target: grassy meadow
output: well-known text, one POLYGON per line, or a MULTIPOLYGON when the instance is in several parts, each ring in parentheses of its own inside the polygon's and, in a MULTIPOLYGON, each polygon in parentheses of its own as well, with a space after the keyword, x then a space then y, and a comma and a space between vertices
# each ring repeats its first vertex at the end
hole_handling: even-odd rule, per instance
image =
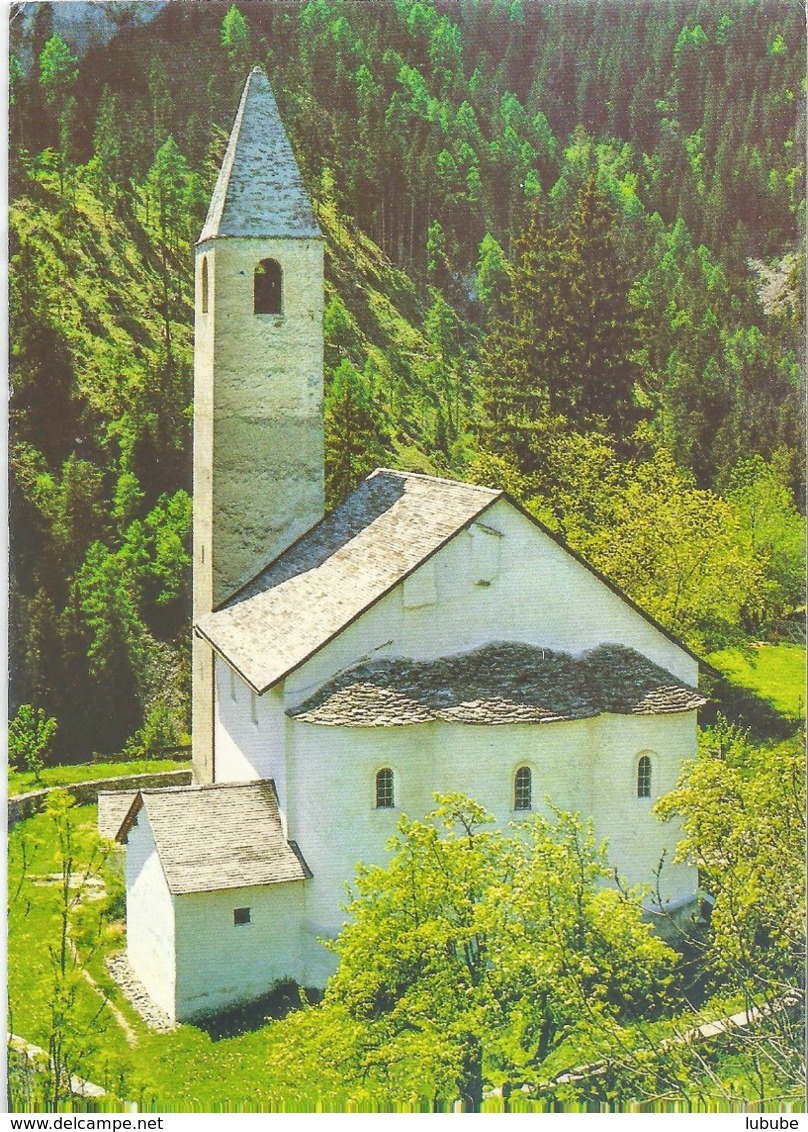
POLYGON ((806 650, 804 646, 784 643, 753 645, 742 648, 731 648, 714 652, 707 657, 708 662, 720 671, 730 684, 745 689, 766 702, 780 715, 791 721, 799 721, 805 718, 806 675, 806 650))
MULTIPOLYGON (((294 1042, 294 1027, 279 1019, 296 1005, 294 994, 278 995, 229 1025, 179 1026, 171 1033, 154 1033, 139 1017, 108 972, 106 958, 125 946, 122 850, 107 845, 104 861, 90 861, 98 808, 77 805, 68 811, 75 844, 72 893, 81 897, 70 913, 70 936, 79 951, 86 976, 77 967, 68 981, 73 997, 67 1028, 68 1049, 72 1048, 76 1072, 106 1089, 111 1110, 133 1101, 141 1111, 238 1112, 420 1110, 428 1103, 415 1095, 392 1101, 360 1086, 347 1090, 332 1089, 314 1074, 303 1071, 292 1080, 287 1070, 290 1038, 294 1042)), ((10 1031, 47 1050, 58 1005, 54 969, 60 938, 62 861, 57 825, 45 812, 22 822, 11 832, 9 862, 9 977, 10 1031)), ((708 658, 734 683, 771 704, 780 716, 793 721, 802 710, 806 650, 792 645, 766 646, 752 650, 725 650, 708 658)), ((161 770, 188 764, 146 761, 49 768, 44 775, 49 785, 67 785, 83 778, 161 770)), ((757 1096, 757 1086, 733 1065, 731 1044, 722 1059, 739 1098, 757 1096)), ((726 1110, 726 1099, 719 1099, 707 1080, 693 1083, 695 1110, 726 1110)), ((534 1112, 547 1110, 543 1104, 520 1097, 510 1107, 534 1112)), ((484 1103, 487 1111, 502 1111, 502 1097, 492 1096, 484 1103)), ((799 1098, 779 1098, 777 1107, 800 1109, 799 1098)), ((24 776, 17 775, 14 785, 25 789, 24 776)))
POLYGON ((153 774, 190 767, 190 759, 175 760, 167 759, 139 759, 123 762, 117 761, 48 766, 43 769, 38 783, 33 773, 9 768, 8 775, 8 794, 14 796, 46 787, 68 786, 98 779, 115 778, 127 775, 153 774))

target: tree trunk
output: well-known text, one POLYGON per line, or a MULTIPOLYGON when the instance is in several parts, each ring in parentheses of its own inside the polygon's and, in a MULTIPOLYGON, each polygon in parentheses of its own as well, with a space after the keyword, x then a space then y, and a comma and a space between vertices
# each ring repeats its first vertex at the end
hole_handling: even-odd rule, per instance
POLYGON ((466 1055, 463 1064, 463 1076, 459 1082, 461 1098, 465 1112, 480 1112, 483 1100, 482 1047, 481 1041, 475 1037, 470 1037, 466 1055))

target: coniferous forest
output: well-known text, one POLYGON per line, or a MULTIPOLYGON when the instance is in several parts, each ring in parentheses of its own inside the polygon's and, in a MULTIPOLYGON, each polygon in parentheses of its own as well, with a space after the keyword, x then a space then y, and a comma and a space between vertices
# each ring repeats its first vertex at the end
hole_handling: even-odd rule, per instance
POLYGON ((680 855, 696 866, 707 900, 672 949, 642 921, 640 893, 623 889, 584 815, 536 812, 517 832, 498 830, 478 802, 450 794, 423 821, 400 817, 387 869, 359 867, 336 951, 340 966, 322 994, 283 986, 249 1014, 155 1034, 129 1009, 103 962, 122 945, 123 881, 93 830, 96 813, 58 792, 10 837, 9 1029, 48 1048, 40 1072, 12 1064, 12 1103, 35 1109, 37 1077, 50 1110, 73 1105, 71 1073, 102 1084, 109 1102, 148 1111, 479 1111, 623 1110, 630 1106, 793 1111, 804 1103, 805 833, 803 698, 804 628, 805 11, 791 0, 203 0, 18 5, 11 9, 9 176, 10 380, 9 426, 11 757, 39 778, 48 762, 61 783, 95 755, 133 758, 189 745, 193 255, 247 72, 266 68, 325 240, 326 505, 332 507, 379 465, 500 486, 700 655, 746 667, 765 702, 702 673, 708 696, 699 753, 653 811, 681 829, 680 855))
POLYGON ((12 711, 25 704, 59 724, 51 750, 63 761, 134 746, 180 744, 188 729, 192 347, 192 254, 246 73, 255 63, 266 67, 327 242, 326 363, 327 492, 332 506, 375 466, 388 465, 503 486, 696 650, 791 634, 803 600, 802 335, 804 308, 805 32, 800 5, 719 0, 638 0, 628 4, 511 0, 318 0, 227 5, 174 1, 142 27, 129 4, 106 6, 115 35, 92 36, 74 50, 59 33, 50 4, 23 5, 11 13, 10 450, 12 711))

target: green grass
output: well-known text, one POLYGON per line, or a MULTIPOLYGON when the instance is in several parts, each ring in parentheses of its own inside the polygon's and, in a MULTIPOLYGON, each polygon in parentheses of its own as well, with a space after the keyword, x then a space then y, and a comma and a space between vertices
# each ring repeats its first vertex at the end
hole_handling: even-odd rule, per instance
POLYGON ((804 718, 805 711, 806 663, 806 650, 804 646, 789 644, 778 644, 753 647, 725 649, 711 654, 705 659, 725 676, 729 683, 748 690, 767 702, 781 715, 790 720, 796 721, 804 718))
POLYGON ((148 759, 100 763, 88 763, 47 767, 42 771, 40 784, 36 782, 34 775, 28 772, 22 772, 9 768, 8 781, 8 793, 12 796, 47 787, 72 785, 97 779, 112 778, 128 775, 154 773, 190 768, 190 760, 148 759))
MULTIPOLYGON (((216 1040, 203 1029, 184 1024, 168 1035, 150 1031, 120 992, 104 966, 107 955, 124 947, 123 922, 107 920, 84 955, 84 965, 134 1031, 135 1043, 130 1045, 123 1029, 96 989, 80 978, 72 1016, 83 1048, 75 1071, 123 1100, 136 1102, 141 1112, 194 1112, 411 1111, 422 1107, 416 1098, 396 1103, 364 1086, 341 1087, 330 1078, 324 1065, 315 1070, 302 1059, 298 1036, 319 1019, 300 1013, 254 1030, 216 1040)), ((52 819, 45 812, 20 823, 10 834, 8 947, 10 1030, 47 1049, 53 980, 52 952, 59 940, 59 891, 51 876, 60 869, 60 855, 52 819)), ((75 869, 82 870, 92 841, 98 811, 94 805, 72 808, 69 815, 80 840, 75 869)), ((724 1099, 710 1097, 710 1087, 693 1082, 699 1109, 727 1106, 724 1099)), ((738 1081, 739 1097, 755 1095, 740 1065, 729 1077, 738 1081)), ((515 1097, 520 1111, 543 1112, 542 1102, 515 1097)), ((501 1111, 501 1099, 492 1097, 485 1105, 486 1111, 501 1111)), ((80 914, 92 920, 94 901, 85 901, 80 914)), ((116 871, 107 864, 107 875, 116 871)))
MULTIPOLYGON (((295 1082, 271 1068, 284 1051, 287 1031, 271 1023, 255 1031, 216 1041, 202 1029, 184 1024, 168 1035, 151 1032, 130 1006, 106 971, 105 956, 124 947, 123 923, 106 924, 85 964, 90 973, 110 994, 110 1002, 119 1009, 135 1032, 136 1044, 130 1047, 123 1029, 92 986, 80 979, 72 1018, 85 1048, 76 1068, 80 1075, 148 1111, 296 1111, 317 1106, 319 1081, 309 1074, 295 1082)), ((52 953, 59 940, 59 892, 52 875, 59 871, 60 857, 52 819, 44 812, 18 824, 10 835, 9 865, 8 980, 10 1030, 45 1049, 48 1045, 53 978, 52 953)), ((89 844, 97 818, 96 806, 73 807, 70 818, 78 835, 89 844)), ((76 854, 76 871, 83 869, 87 849, 76 854)), ((92 901, 84 905, 91 914, 92 901)))

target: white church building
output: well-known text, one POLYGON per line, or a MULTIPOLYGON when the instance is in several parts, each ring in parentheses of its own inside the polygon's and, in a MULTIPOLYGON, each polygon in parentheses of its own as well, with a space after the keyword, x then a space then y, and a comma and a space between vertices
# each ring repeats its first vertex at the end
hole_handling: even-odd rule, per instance
POLYGON ((328 516, 323 509, 323 242, 265 74, 256 68, 247 83, 196 254, 196 328, 194 434, 194 786, 130 794, 112 829, 127 848, 127 946, 130 963, 157 1004, 177 1021, 202 1017, 259 996, 283 981, 322 987, 336 961, 319 940, 337 935, 357 863, 383 863, 400 815, 422 816, 434 807, 434 793, 459 791, 481 802, 504 827, 551 802, 592 818, 597 836, 608 839, 611 860, 630 883, 650 883, 663 853, 662 890, 672 909, 692 902, 698 882, 693 868, 673 862, 678 830, 653 818, 653 801, 675 785, 682 762, 695 755, 698 661, 693 653, 501 491, 420 475, 378 469, 328 516))

